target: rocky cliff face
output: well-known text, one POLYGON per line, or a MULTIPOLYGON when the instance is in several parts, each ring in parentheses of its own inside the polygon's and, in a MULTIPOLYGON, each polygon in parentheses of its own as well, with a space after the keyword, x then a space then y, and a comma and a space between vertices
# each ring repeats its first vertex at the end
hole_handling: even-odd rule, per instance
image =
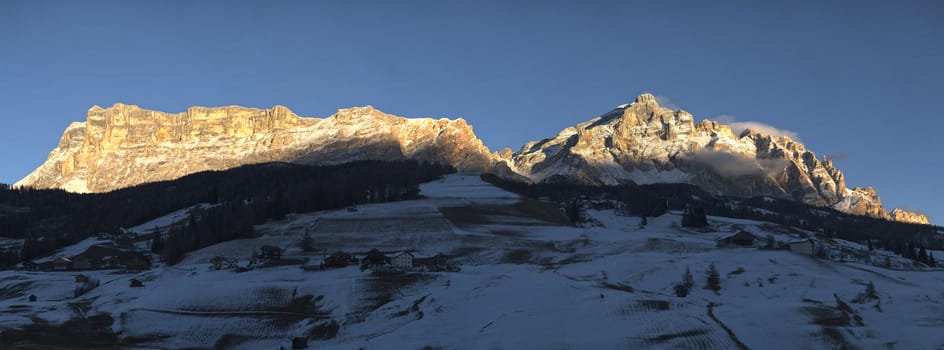
POLYGON ((819 158, 802 144, 788 137, 762 134, 747 129, 736 136, 729 126, 706 120, 696 123, 692 115, 684 110, 674 110, 660 106, 653 95, 643 94, 630 104, 622 105, 599 117, 563 130, 553 138, 527 143, 517 154, 497 156, 496 161, 514 173, 535 181, 574 180, 590 184, 650 183, 665 182, 691 183, 711 192, 737 196, 767 195, 795 200, 818 206, 830 207, 846 212, 884 218, 904 219, 927 223, 927 219, 899 210, 893 218, 882 205, 880 199, 872 188, 848 189, 842 173, 826 158, 819 158))
POLYGON ((143 109, 132 105, 117 104, 109 108, 93 107, 88 112, 86 121, 71 124, 45 163, 15 185, 39 188, 60 188, 75 192, 103 192, 148 182, 173 179, 200 171, 221 170, 247 164, 277 161, 310 164, 330 164, 369 159, 393 160, 409 158, 450 164, 462 171, 483 171, 489 167, 490 153, 463 119, 408 119, 386 114, 369 106, 339 110, 336 114, 324 119, 299 117, 281 105, 266 110, 233 106, 212 108, 193 107, 182 113, 173 114, 143 109))
POLYGON ((729 126, 706 120, 697 123, 689 112, 661 107, 651 94, 643 94, 630 104, 622 105, 599 117, 565 129, 553 138, 530 142, 516 153, 506 149, 491 154, 463 119, 408 119, 386 114, 369 106, 344 109, 325 119, 299 117, 281 105, 267 110, 239 107, 193 107, 182 113, 174 114, 142 109, 132 105, 117 104, 109 108, 92 107, 85 122, 71 123, 45 163, 13 186, 66 189, 75 192, 103 192, 148 182, 172 179, 201 171, 226 169, 247 164, 277 161, 307 164, 333 164, 366 159, 393 160, 410 158, 449 164, 463 171, 490 171, 502 177, 535 182, 564 180, 595 184, 678 182, 693 184, 712 192, 736 196, 770 195, 853 213, 908 222, 927 223, 926 216, 897 209, 889 214, 872 188, 847 189, 843 174, 827 158, 819 158, 794 139, 746 130, 736 135, 729 126))
POLYGON ((895 221, 922 224, 928 224, 929 220, 927 216, 923 214, 913 212, 909 212, 904 210, 899 209, 895 209, 891 212, 891 216, 895 221))

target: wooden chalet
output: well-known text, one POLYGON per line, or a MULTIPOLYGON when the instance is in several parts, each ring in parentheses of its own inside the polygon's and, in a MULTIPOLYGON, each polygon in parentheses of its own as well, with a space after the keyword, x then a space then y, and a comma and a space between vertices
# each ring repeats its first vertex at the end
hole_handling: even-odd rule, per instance
POLYGON ((338 251, 325 258, 323 263, 323 267, 328 268, 339 268, 348 266, 356 263, 357 259, 351 254, 342 251, 338 251))
POLYGON ((123 266, 128 270, 134 270, 138 271, 145 270, 151 268, 150 261, 146 256, 138 254, 129 256, 123 263, 123 266))
POLYGON ((787 242, 787 245, 791 251, 801 254, 813 256, 814 254, 815 243, 813 239, 806 239, 802 240, 798 240, 787 242))
POLYGON ((73 260, 66 258, 59 258, 51 262, 52 270, 56 271, 60 271, 71 270, 73 267, 73 260))
POLYGON ((376 267, 380 267, 385 266, 389 264, 389 258, 378 250, 379 249, 374 248, 368 252, 366 256, 361 260, 361 269, 376 267))

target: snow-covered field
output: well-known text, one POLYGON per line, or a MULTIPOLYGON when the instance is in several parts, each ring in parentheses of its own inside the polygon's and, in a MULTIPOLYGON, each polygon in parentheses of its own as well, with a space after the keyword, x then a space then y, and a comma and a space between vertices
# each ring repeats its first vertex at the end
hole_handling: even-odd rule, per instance
MULTIPOLYGON (((310 336, 309 346, 320 349, 631 349, 640 348, 667 349, 817 349, 848 348, 936 349, 944 346, 944 271, 891 270, 856 262, 829 262, 786 251, 716 247, 716 240, 741 230, 782 241, 799 238, 766 222, 710 217, 714 231, 702 232, 680 228, 678 212, 651 219, 643 229, 637 217, 624 216, 612 210, 587 210, 598 224, 583 228, 564 226, 516 212, 493 214, 520 202, 521 198, 480 181, 477 175, 455 174, 422 186, 422 200, 359 206, 356 211, 343 210, 296 215, 257 227, 263 237, 221 243, 190 254, 176 267, 162 267, 135 275, 91 272, 102 286, 73 299, 74 273, 0 271, 0 340, 11 345, 10 336, 25 336, 36 323, 67 326, 73 320, 108 314, 113 321, 108 329, 125 348, 205 348, 264 349, 290 348, 292 337, 310 336), (354 266, 333 270, 305 271, 297 265, 258 268, 245 272, 210 270, 210 259, 215 256, 237 259, 242 266, 262 244, 285 248, 284 259, 310 259, 306 266, 319 263, 324 253, 339 250, 354 252, 412 250, 418 258, 446 252, 462 267, 460 272, 414 273, 378 276, 354 266), (674 288, 688 267, 696 283, 688 297, 675 297, 674 288), (709 264, 713 264, 721 275, 720 292, 703 289, 709 264), (313 236, 316 252, 304 253, 297 243, 307 231, 313 236), (858 300, 869 282, 874 284, 878 300, 858 300), (336 335, 321 336, 333 320, 340 325, 336 335), (457 221, 465 208, 477 210, 477 217, 457 221), (145 287, 130 288, 129 279, 140 279, 145 287), (37 302, 28 302, 29 294, 37 295, 37 302)), ((839 242, 855 249, 855 243, 839 242)))

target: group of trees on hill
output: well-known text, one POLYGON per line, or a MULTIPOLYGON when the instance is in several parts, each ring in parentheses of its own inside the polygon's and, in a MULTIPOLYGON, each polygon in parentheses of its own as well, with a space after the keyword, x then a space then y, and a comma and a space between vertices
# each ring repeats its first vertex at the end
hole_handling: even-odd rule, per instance
POLYGON ((881 248, 895 253, 903 257, 920 262, 932 267, 936 266, 937 262, 934 256, 924 244, 913 241, 906 241, 898 239, 886 239, 884 240, 868 240, 867 245, 870 251, 876 248, 881 248))
POLYGON ((555 182, 531 184, 502 178, 491 174, 483 174, 482 179, 506 190, 533 198, 545 198, 572 206, 572 201, 576 198, 615 200, 621 202, 620 207, 627 212, 644 218, 662 215, 669 210, 681 210, 692 208, 689 218, 701 218, 710 215, 765 221, 816 232, 822 232, 825 236, 866 243, 870 239, 889 243, 886 247, 903 247, 888 249, 902 255, 926 263, 932 260, 930 254, 925 259, 920 252, 921 248, 939 250, 944 249, 944 235, 938 234, 939 227, 898 222, 844 213, 828 208, 818 207, 795 201, 765 197, 739 198, 712 195, 691 184, 667 184, 603 186, 592 186, 559 180, 555 182), (907 241, 915 247, 908 254, 907 241))
POLYGON ((164 255, 174 262, 183 253, 236 237, 252 235, 252 225, 283 218, 287 213, 317 211, 373 202, 384 202, 414 198, 419 194, 418 184, 455 171, 451 166, 408 160, 399 162, 363 161, 333 166, 309 166, 280 163, 249 165, 227 170, 197 173, 176 180, 151 183, 100 194, 78 194, 57 190, 40 190, 25 188, 0 190, 0 236, 25 239, 19 260, 33 259, 101 232, 117 233, 122 228, 128 228, 177 210, 203 203, 212 205, 202 208, 196 207, 190 221, 165 233, 164 250, 171 250, 164 255))

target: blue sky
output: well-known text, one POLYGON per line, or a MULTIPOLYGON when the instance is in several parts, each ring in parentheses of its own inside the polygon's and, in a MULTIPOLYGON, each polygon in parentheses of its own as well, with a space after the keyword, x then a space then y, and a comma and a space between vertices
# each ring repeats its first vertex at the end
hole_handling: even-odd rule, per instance
POLYGON ((121 102, 176 113, 192 105, 240 105, 263 108, 282 103, 302 116, 325 117, 340 108, 370 104, 388 113, 412 117, 463 117, 473 125, 477 134, 492 150, 521 147, 525 142, 555 135, 560 129, 591 118, 648 91, 692 112, 697 119, 733 116, 736 120, 759 122, 794 131, 814 153, 834 155, 850 186, 875 186, 888 207, 902 206, 927 212, 936 223, 944 219, 939 178, 942 171, 944 122, 939 115, 944 97, 943 2, 811 1, 807 2, 603 1, 321 1, 317 2, 155 1, 5 1, 0 2, 0 102, 4 126, 0 130, 1 182, 13 183, 43 162, 69 122, 83 120, 88 107, 121 102))

